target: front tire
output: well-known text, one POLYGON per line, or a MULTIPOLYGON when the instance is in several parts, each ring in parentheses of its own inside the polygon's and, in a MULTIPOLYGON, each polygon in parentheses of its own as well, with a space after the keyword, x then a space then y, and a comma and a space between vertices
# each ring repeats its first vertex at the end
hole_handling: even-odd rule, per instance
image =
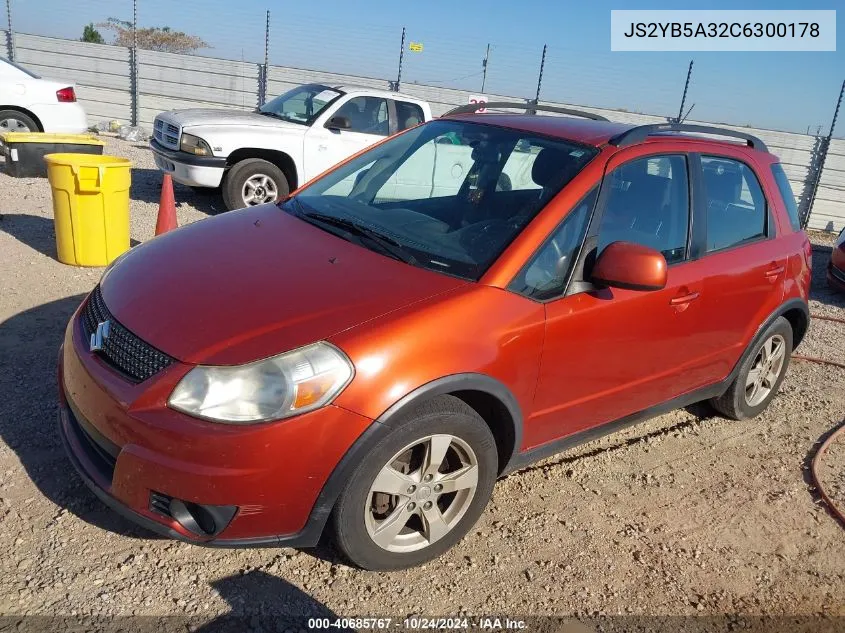
POLYGON ((227 210, 231 210, 273 202, 285 197, 289 194, 289 183, 281 169, 272 163, 261 159, 254 158, 243 160, 232 167, 226 175, 222 188, 223 197, 227 210))
POLYGON ((421 405, 372 449, 353 473, 340 496, 333 514, 333 529, 336 543, 343 554, 355 565, 368 570, 393 570, 415 566, 439 556, 459 541, 476 522, 489 501, 498 471, 496 444, 488 426, 480 416, 460 399, 448 395, 437 397, 421 405))
POLYGON ((793 348, 793 333, 790 323, 783 317, 778 317, 764 332, 751 352, 742 364, 735 380, 723 395, 710 401, 714 409, 726 417, 738 420, 752 418, 758 415, 766 408, 777 393, 786 373, 793 348))

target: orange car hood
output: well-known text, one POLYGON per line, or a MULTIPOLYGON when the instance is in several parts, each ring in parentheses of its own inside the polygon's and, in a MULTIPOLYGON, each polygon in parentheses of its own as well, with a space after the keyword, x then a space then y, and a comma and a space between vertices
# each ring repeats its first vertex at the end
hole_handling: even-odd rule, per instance
POLYGON ((103 277, 102 290, 105 303, 116 319, 139 337, 182 362, 209 364, 241 364, 290 350, 322 339, 402 307, 469 283, 461 280, 405 264, 339 238, 294 217, 271 204, 233 212, 185 226, 134 248, 103 277))

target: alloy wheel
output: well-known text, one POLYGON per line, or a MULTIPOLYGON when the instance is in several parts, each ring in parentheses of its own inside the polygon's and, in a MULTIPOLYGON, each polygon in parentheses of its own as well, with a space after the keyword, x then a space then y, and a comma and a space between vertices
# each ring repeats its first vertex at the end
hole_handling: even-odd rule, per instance
POLYGON ((749 406, 754 407, 760 404, 768 397, 775 385, 780 375, 784 365, 786 345, 784 338, 779 334, 775 334, 767 339, 760 348, 746 378, 745 393, 746 402, 749 406))
POLYGON ((242 190, 242 198, 245 205, 250 206, 254 206, 270 202, 275 202, 278 198, 278 188, 274 180, 265 174, 256 174, 245 181, 242 190))
POLYGON ((367 533, 376 545, 390 552, 411 552, 425 548, 441 539, 457 525, 468 509, 476 493, 479 472, 477 455, 468 444, 456 436, 437 434, 418 439, 397 452, 378 473, 367 496, 364 509, 367 533))

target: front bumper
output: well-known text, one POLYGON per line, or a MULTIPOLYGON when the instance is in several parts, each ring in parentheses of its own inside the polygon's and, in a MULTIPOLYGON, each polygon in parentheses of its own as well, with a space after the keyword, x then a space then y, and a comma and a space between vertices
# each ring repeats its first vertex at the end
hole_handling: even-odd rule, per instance
POLYGON ((154 139, 149 143, 156 164, 159 169, 170 174, 175 181, 189 186, 215 188, 220 186, 225 172, 226 164, 226 158, 193 156, 189 154, 168 149, 154 139))
POLYGON ((223 425, 197 420, 166 407, 166 396, 190 367, 177 363, 138 385, 128 383, 81 343, 78 312, 69 323, 59 360, 60 434, 71 461, 93 493, 118 513, 145 528, 168 537, 199 544, 222 547, 280 546, 298 547, 315 546, 343 480, 338 467, 377 425, 368 418, 331 406, 281 422, 245 426, 223 425), (154 499, 162 496, 205 506, 236 506, 233 518, 213 536, 192 532, 173 517, 161 512, 154 499))

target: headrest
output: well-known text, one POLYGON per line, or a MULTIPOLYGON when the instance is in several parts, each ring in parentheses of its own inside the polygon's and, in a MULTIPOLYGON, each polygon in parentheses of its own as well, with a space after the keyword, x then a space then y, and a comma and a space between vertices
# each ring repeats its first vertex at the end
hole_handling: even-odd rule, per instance
POLYGON ((543 148, 537 155, 532 167, 532 180, 538 185, 542 187, 548 186, 555 178, 560 176, 565 169, 568 163, 566 153, 560 150, 549 148, 543 148))

